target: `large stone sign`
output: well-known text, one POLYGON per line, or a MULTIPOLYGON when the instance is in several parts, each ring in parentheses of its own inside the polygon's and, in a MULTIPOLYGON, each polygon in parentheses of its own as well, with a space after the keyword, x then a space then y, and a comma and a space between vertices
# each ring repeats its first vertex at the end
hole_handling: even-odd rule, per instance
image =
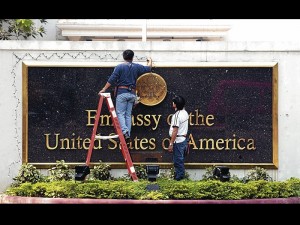
MULTIPOLYGON (((256 165, 274 168, 278 168, 278 136, 277 107, 278 103, 277 82, 278 72, 277 63, 193 63, 161 64, 157 63, 153 71, 153 79, 159 77, 158 84, 164 92, 152 96, 157 99, 152 103, 153 99, 144 96, 145 104, 141 103, 133 109, 132 122, 132 143, 129 149, 133 163, 138 164, 156 160, 162 167, 172 165, 172 155, 166 151, 169 141, 168 133, 171 116, 174 112, 172 108, 172 98, 176 95, 183 95, 186 100, 186 109, 190 114, 189 125, 191 131, 190 142, 191 146, 190 153, 185 161, 187 168, 198 168, 216 164, 231 165, 239 168, 256 165)), ((63 159, 70 164, 84 163, 87 155, 99 98, 98 93, 105 83, 116 64, 108 63, 80 63, 30 62, 23 62, 23 162, 34 164, 38 167, 50 166, 63 159)), ((105 162, 116 168, 125 167, 124 160, 118 145, 118 138, 107 140, 96 140, 91 159, 91 163, 105 162)), ((104 135, 114 135, 115 131, 107 108, 104 103, 101 113, 97 133, 104 135)), ((149 90, 140 94, 155 93, 144 79, 142 90, 149 90)))

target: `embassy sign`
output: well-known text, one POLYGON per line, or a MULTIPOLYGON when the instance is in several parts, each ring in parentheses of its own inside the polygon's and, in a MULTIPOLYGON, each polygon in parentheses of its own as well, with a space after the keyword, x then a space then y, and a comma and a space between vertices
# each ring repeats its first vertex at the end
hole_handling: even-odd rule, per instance
MULTIPOLYGON (((159 76, 165 81, 167 94, 159 100, 159 104, 147 105, 141 103, 133 109, 132 120, 132 142, 129 149, 134 164, 142 164, 153 161, 166 168, 172 166, 172 155, 167 150, 170 140, 168 133, 171 117, 174 112, 172 108, 172 98, 176 95, 182 95, 186 100, 186 109, 189 113, 190 141, 190 152, 185 161, 186 168, 203 168, 213 165, 225 165, 237 168, 244 168, 258 166, 269 168, 278 168, 278 64, 273 62, 262 62, 258 63, 246 62, 217 62, 213 63, 157 63, 152 72, 159 76)), ((70 165, 74 165, 85 162, 89 146, 99 98, 98 93, 109 77, 117 63, 70 62, 57 62, 23 61, 23 116, 23 141, 22 145, 23 163, 30 163, 40 168, 49 167, 55 164, 57 160, 63 160, 70 165)), ((124 159, 119 147, 118 139, 95 140, 90 164, 96 164, 100 161, 110 164, 112 168, 125 168, 124 159)), ((107 106, 103 104, 97 133, 103 135, 116 135, 107 106)), ((145 85, 144 97, 149 93, 153 97, 153 87, 145 85)))

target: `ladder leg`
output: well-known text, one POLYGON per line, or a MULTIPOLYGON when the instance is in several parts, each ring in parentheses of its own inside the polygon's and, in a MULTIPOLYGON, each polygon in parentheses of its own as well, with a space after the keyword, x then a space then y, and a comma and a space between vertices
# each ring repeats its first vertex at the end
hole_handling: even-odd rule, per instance
POLYGON ((98 105, 97 112, 94 125, 93 129, 90 143, 88 152, 86 161, 86 165, 89 166, 91 158, 92 152, 94 147, 94 143, 97 130, 100 116, 101 112, 102 104, 103 104, 103 100, 104 96, 101 95, 99 101, 98 105))
POLYGON ((119 121, 117 117, 115 109, 111 98, 110 97, 106 99, 112 119, 115 130, 119 137, 121 149, 124 159, 126 163, 127 169, 133 181, 138 181, 138 177, 137 176, 132 162, 131 157, 129 153, 128 147, 121 129, 119 121))

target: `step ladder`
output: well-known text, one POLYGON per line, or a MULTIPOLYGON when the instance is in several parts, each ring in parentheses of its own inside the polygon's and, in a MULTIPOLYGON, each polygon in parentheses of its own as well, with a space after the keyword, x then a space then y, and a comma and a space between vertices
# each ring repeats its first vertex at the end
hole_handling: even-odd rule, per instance
POLYGON ((86 166, 81 166, 75 167, 75 180, 84 180, 86 175, 90 173, 90 169, 89 168, 92 152, 94 147, 94 143, 95 139, 102 139, 119 138, 120 142, 120 148, 125 161, 128 172, 130 176, 133 181, 138 181, 137 175, 136 174, 126 142, 120 126, 120 124, 111 98, 111 94, 109 93, 100 93, 100 97, 98 105, 97 112, 93 129, 92 133, 91 140, 86 160, 86 166), (103 103, 103 102, 105 98, 110 113, 115 131, 118 135, 108 136, 104 136, 96 135, 100 116, 103 103))

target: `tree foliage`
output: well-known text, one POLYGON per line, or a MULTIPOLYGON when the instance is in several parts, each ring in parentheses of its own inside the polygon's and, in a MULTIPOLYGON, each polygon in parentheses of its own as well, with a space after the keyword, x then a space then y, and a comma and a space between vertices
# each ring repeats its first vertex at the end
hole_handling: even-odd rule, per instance
POLYGON ((38 35, 42 37, 46 32, 44 26, 47 22, 45 19, 39 19, 39 24, 34 22, 32 19, 1 19, 0 22, 0 40, 14 40, 14 39, 18 40, 22 39, 26 39, 30 37, 36 38, 38 35))

